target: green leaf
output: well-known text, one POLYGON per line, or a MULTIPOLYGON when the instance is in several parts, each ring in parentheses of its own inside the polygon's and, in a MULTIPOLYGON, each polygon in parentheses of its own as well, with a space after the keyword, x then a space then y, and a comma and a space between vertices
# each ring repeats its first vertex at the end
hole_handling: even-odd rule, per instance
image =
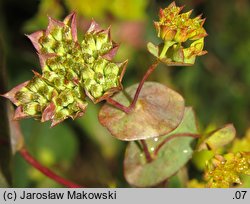
POLYGON ((232 125, 234 124, 228 124, 223 127, 212 132, 203 138, 200 139, 198 147, 198 151, 206 149, 215 151, 220 148, 223 147, 231 142, 232 142, 236 135, 236 131, 234 126, 232 125))
POLYGON ((203 171, 205 169, 207 161, 209 161, 212 157, 213 159, 214 155, 213 151, 209 150, 203 150, 199 151, 195 151, 192 158, 192 162, 198 170, 203 171))
POLYGON ((167 180, 167 186, 165 187, 172 188, 182 188, 186 187, 186 183, 188 182, 188 169, 185 167, 182 168, 174 175, 167 180))
MULTIPOLYGON (((183 117, 184 109, 184 101, 181 95, 161 84, 154 82, 146 82, 143 87, 140 93, 136 106, 134 110, 127 114, 120 110, 106 103, 101 109, 99 113, 99 120, 102 125, 108 128, 112 135, 119 139, 128 141, 146 139, 163 135, 168 133, 174 130, 180 123, 183 117)), ((122 92, 114 96, 113 99, 117 101, 126 106, 130 104, 128 97, 122 92)), ((138 84, 133 85, 126 89, 126 93, 132 98, 136 91, 138 84)))
POLYGON ((126 179, 131 185, 141 187, 153 186, 160 183, 173 175, 185 165, 191 157, 193 151, 191 147, 191 144, 194 139, 191 137, 184 137, 187 133, 193 135, 197 134, 197 129, 194 112, 193 112, 192 108, 186 108, 184 116, 182 121, 180 125, 170 134, 166 135, 162 137, 145 140, 147 144, 149 150, 153 158, 153 162, 147 163, 143 152, 139 146, 134 142, 130 142, 126 150, 124 164, 124 173, 126 179), (171 136, 178 134, 179 136, 161 145, 165 140, 171 136), (160 148, 157 155, 156 153, 157 148, 160 148))
POLYGON ((154 45, 154 44, 150 42, 147 44, 147 48, 150 53, 154 56, 158 58, 159 54, 159 46, 154 45))
POLYGON ((160 56, 163 51, 164 47, 164 44, 162 43, 158 45, 154 45, 153 43, 149 42, 147 45, 147 50, 155 57, 160 61, 168 66, 190 66, 194 65, 190 63, 178 62, 172 60, 174 53, 176 58, 177 54, 170 49, 169 55, 172 55, 167 57, 165 53, 164 56, 160 56))

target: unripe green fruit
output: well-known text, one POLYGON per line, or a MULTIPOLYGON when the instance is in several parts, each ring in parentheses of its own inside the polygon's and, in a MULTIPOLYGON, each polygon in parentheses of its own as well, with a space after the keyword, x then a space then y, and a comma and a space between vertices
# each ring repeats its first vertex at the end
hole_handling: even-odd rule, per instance
POLYGON ((90 90, 91 93, 94 98, 97 98, 102 96, 103 94, 103 89, 101 85, 95 84, 93 85, 91 85, 90 90))
POLYGON ((105 76, 107 76, 111 74, 118 75, 119 71, 119 67, 114 63, 108 63, 106 67, 104 68, 104 72, 105 76))
POLYGON ((88 90, 90 90, 91 86, 97 84, 95 80, 93 79, 86 79, 84 83, 85 88, 88 90))
POLYGON ((51 35, 54 36, 52 37, 56 39, 54 40, 61 41, 63 38, 62 29, 56 28, 55 28, 51 31, 51 35))
POLYGON ((40 114, 42 110, 40 104, 36 102, 32 102, 25 104, 21 107, 23 107, 24 114, 25 113, 29 115, 34 116, 40 114))
POLYGON ((93 79, 94 77, 95 72, 87 66, 86 65, 83 69, 81 74, 83 79, 85 80, 88 79, 93 79))

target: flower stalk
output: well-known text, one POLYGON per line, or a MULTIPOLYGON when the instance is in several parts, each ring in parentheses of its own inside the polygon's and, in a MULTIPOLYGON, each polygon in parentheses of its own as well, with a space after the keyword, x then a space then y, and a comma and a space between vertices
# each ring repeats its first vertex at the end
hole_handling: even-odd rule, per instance
POLYGON ((57 182, 57 183, 61 184, 66 187, 71 188, 82 188, 82 186, 76 184, 61 177, 53 172, 47 168, 41 165, 28 151, 24 146, 23 148, 19 150, 20 155, 32 166, 42 173, 46 176, 57 182))

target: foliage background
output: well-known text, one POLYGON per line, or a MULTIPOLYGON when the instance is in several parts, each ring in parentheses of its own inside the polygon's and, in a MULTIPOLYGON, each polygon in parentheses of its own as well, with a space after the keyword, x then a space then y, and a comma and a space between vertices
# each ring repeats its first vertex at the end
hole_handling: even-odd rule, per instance
MULTIPOLYGON (((237 129, 238 137, 244 136, 245 132, 250 125, 250 63, 249 59, 250 49, 250 2, 246 0, 192 0, 188 1, 176 0, 177 5, 186 5, 185 10, 194 9, 195 16, 201 13, 207 18, 205 27, 209 35, 206 39, 205 46, 209 53, 205 56, 197 59, 196 64, 192 67, 160 67, 151 75, 150 80, 161 82, 176 90, 184 96, 187 105, 193 106, 196 112, 200 129, 204 131, 221 126, 226 123, 233 123, 237 129)), ((153 59, 146 50, 147 41, 158 42, 152 21, 157 19, 158 8, 167 6, 172 1, 168 0, 161 1, 147 0, 53 0, 1 0, 0 5, 0 37, 4 43, 5 63, 8 73, 8 89, 32 77, 32 69, 39 71, 39 61, 34 48, 24 34, 45 28, 47 24, 47 15, 61 19, 72 11, 77 11, 79 29, 85 31, 92 17, 104 27, 112 23, 112 33, 115 41, 121 43, 117 59, 130 59, 123 83, 125 87, 139 81, 153 59)), ((42 124, 32 119, 28 119, 21 121, 22 128, 28 148, 35 157, 43 164, 54 170, 59 174, 80 184, 92 187, 129 187, 123 177, 123 159, 126 142, 119 141, 112 137, 98 122, 97 116, 100 105, 90 105, 85 116, 75 121, 69 120, 50 130, 49 124, 42 124)), ((60 187, 60 185, 45 177, 33 168, 26 164, 24 160, 17 154, 13 160, 13 187, 60 187)), ((191 178, 199 178, 202 174, 190 163, 189 168, 191 178)))

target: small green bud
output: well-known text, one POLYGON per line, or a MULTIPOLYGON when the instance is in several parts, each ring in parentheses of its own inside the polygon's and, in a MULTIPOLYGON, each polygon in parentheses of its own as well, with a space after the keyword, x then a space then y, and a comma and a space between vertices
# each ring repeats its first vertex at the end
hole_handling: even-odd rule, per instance
POLYGON ((63 92, 58 96, 61 98, 62 102, 62 106, 66 107, 68 105, 72 103, 73 103, 74 99, 74 98, 70 90, 68 90, 63 92))
POLYGON ((34 98, 34 94, 25 88, 23 88, 22 91, 17 92, 15 95, 15 97, 18 102, 18 104, 22 104, 27 103, 33 100, 34 98))
MULTIPOLYGON (((96 35, 96 49, 99 50, 102 48, 103 44, 107 43, 108 41, 108 33, 100 33, 96 35)), ((112 48, 112 44, 111 42, 111 46, 112 48)))
POLYGON ((93 79, 88 78, 88 80, 87 78, 84 82, 84 85, 87 90, 90 90, 91 86, 97 84, 95 80, 93 79))
POLYGON ((100 53, 103 54, 107 53, 112 47, 112 42, 108 42, 103 44, 102 45, 100 49, 100 53))
POLYGON ((68 58, 66 58, 62 64, 65 69, 67 68, 70 69, 72 65, 73 63, 74 65, 74 61, 70 55, 68 58))
POLYGON ((88 64, 92 64, 94 62, 95 58, 89 54, 88 53, 84 53, 83 56, 84 62, 88 64))
POLYGON ((106 62, 106 60, 99 58, 101 59, 96 60, 94 66, 93 64, 93 69, 95 72, 102 73, 103 75, 104 71, 103 70, 106 64, 105 60, 106 62))
POLYGON ((66 72, 65 69, 64 69, 61 67, 57 69, 56 68, 55 73, 60 77, 61 75, 61 77, 65 76, 66 72))
POLYGON ((58 67, 58 59, 53 57, 54 58, 48 58, 46 61, 47 66, 52 70, 54 70, 58 69, 59 65, 58 67))
POLYGON ((74 97, 78 98, 82 98, 83 92, 84 94, 83 90, 80 90, 82 89, 78 86, 75 86, 73 89, 72 93, 74 97))
POLYGON ((95 98, 98 98, 102 96, 103 94, 103 89, 101 85, 95 84, 93 85, 91 85, 90 91, 91 95, 95 98))
POLYGON ((118 79, 118 76, 113 73, 109 73, 111 74, 106 75, 106 81, 109 82, 116 83, 118 79))
POLYGON ((95 40, 92 34, 86 34, 84 39, 86 44, 88 45, 88 49, 92 50, 96 50, 96 47, 95 40))
POLYGON ((118 75, 119 71, 119 67, 114 63, 108 63, 104 69, 104 73, 106 77, 108 75, 111 74, 118 75))
POLYGON ((78 78, 77 74, 72 70, 70 69, 68 69, 65 76, 67 80, 72 81, 73 81, 73 80, 78 78))
POLYGON ((82 41, 81 45, 82 53, 86 53, 92 55, 93 51, 94 50, 90 49, 88 45, 83 41, 82 41))
POLYGON ((71 40, 64 40, 63 42, 63 46, 64 48, 67 52, 67 54, 72 54, 72 50, 75 49, 75 43, 71 40))
POLYGON ((63 103, 62 99, 59 97, 58 97, 54 99, 55 101, 55 103, 56 105, 61 107, 63 103))
POLYGON ((67 40, 72 40, 72 36, 70 27, 66 26, 64 27, 63 28, 62 34, 63 32, 63 38, 67 40))
POLYGON ((53 82, 56 88, 60 90, 64 90, 65 89, 64 82, 64 78, 60 77, 55 77, 53 80, 53 82))
POLYGON ((56 41, 52 47, 52 48, 56 54, 57 53, 58 55, 62 55, 65 54, 66 50, 64 48, 63 44, 60 42, 56 41))
POLYGON ((81 76, 82 74, 82 79, 86 80, 87 79, 93 79, 94 77, 95 72, 87 66, 85 66, 82 71, 81 76))
POLYGON ((68 110, 69 110, 71 114, 76 112, 80 111, 80 107, 79 109, 77 102, 75 102, 73 103, 68 106, 68 110))
POLYGON ((55 113, 54 118, 55 121, 60 121, 65 119, 70 115, 70 111, 66 108, 64 108, 60 110, 55 113))
POLYGON ((24 113, 29 114, 27 115, 34 116, 40 114, 40 113, 42 110, 40 105, 38 104, 40 103, 35 102, 31 102, 26 104, 25 104, 22 106, 23 108, 24 113))
POLYGON ((50 71, 45 71, 42 76, 44 76, 42 77, 50 82, 53 82, 54 78, 58 77, 58 75, 54 72, 50 71))
POLYGON ((77 63, 73 63, 71 67, 72 67, 73 71, 79 76, 80 76, 80 74, 84 66, 83 65, 83 61, 82 63, 76 62, 77 63))
POLYGON ((49 52, 46 53, 52 53, 54 52, 52 48, 53 48, 55 43, 56 43, 56 41, 53 37, 52 35, 47 35, 49 36, 45 36, 41 38, 40 39, 39 41, 43 48, 49 52))
POLYGON ((54 28, 51 32, 51 34, 54 38, 55 39, 58 41, 61 41, 63 39, 62 30, 63 29, 58 28, 54 28))
POLYGON ((105 83, 101 86, 103 86, 103 90, 106 91, 111 88, 117 87, 117 83, 115 82, 109 81, 105 81, 105 83))
POLYGON ((43 86, 47 86, 47 84, 39 77, 36 76, 31 80, 30 81, 27 85, 26 87, 31 91, 33 92, 37 92, 39 89, 45 87, 43 86))
POLYGON ((74 98, 73 94, 71 90, 67 89, 68 90, 65 90, 58 95, 58 96, 53 99, 54 102, 58 109, 59 106, 60 107, 66 107, 70 104, 74 102, 74 98))
POLYGON ((44 86, 40 87, 37 91, 40 95, 45 96, 49 94, 49 87, 47 86, 44 86))
POLYGON ((102 73, 98 72, 96 72, 94 76, 94 79, 100 84, 104 83, 105 81, 104 75, 102 73))

